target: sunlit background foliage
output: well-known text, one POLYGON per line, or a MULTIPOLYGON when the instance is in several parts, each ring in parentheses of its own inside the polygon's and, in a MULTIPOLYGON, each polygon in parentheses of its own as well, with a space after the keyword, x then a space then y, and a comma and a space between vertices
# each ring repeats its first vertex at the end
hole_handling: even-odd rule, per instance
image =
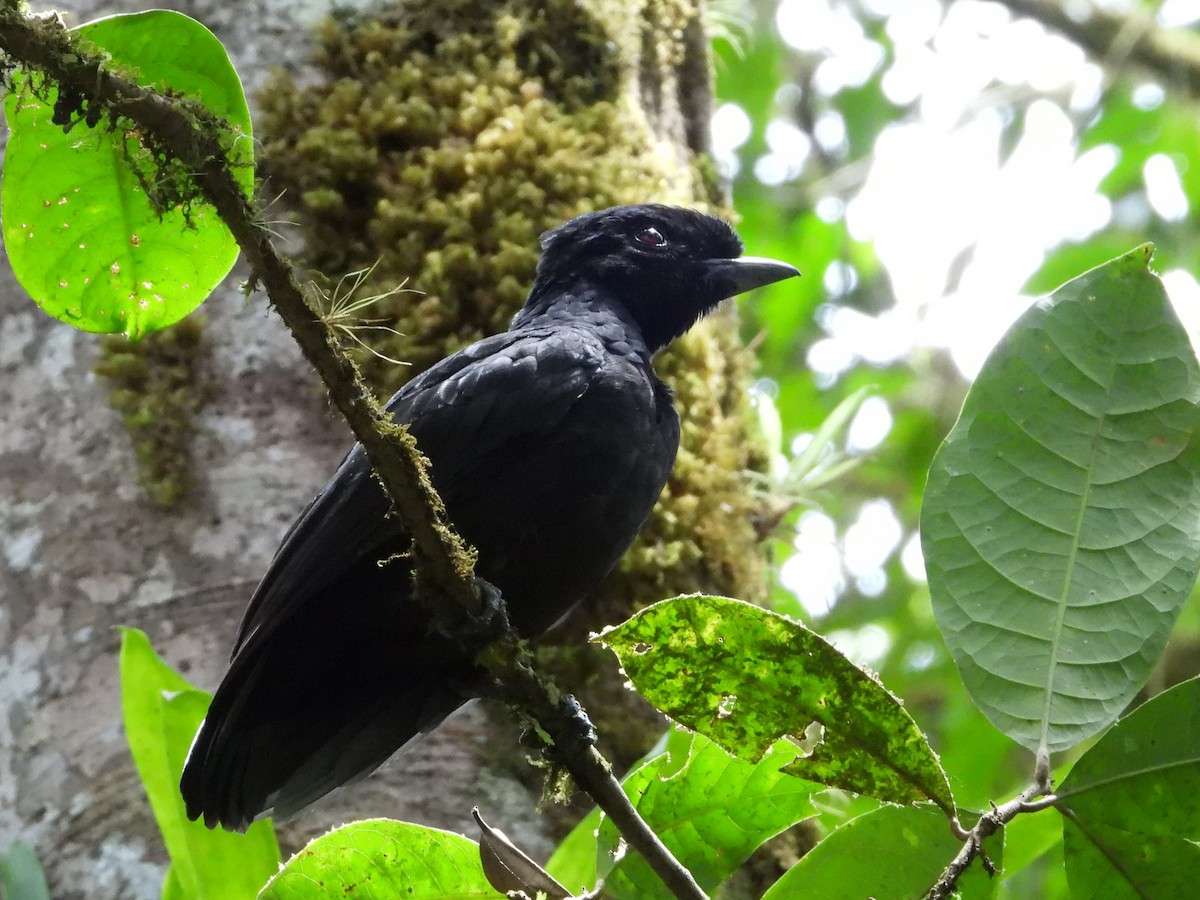
MULTIPOLYGON (((963 775, 963 803, 981 805, 1028 777, 1029 761, 972 709, 932 621, 916 530, 924 473, 940 440, 952 425, 966 386, 1006 328, 1041 292, 1148 239, 1157 243, 1156 264, 1185 323, 1199 305, 1196 208, 1200 201, 1200 121, 1193 92, 1195 49, 1200 42, 1200 2, 1097 0, 998 2, 918 0, 763 0, 716 4, 717 103, 712 142, 719 166, 731 177, 741 230, 753 252, 794 261, 804 273, 803 285, 772 288, 744 307, 745 327, 761 358, 760 400, 778 409, 785 455, 798 453, 837 404, 862 386, 872 387, 836 448, 860 462, 849 475, 804 497, 777 530, 775 608, 801 617, 882 676, 932 734, 949 770, 963 775), (1160 60, 1140 51, 1145 41, 1168 48, 1160 60)), ((1155 688, 1193 673, 1198 618, 1186 611, 1155 688)))

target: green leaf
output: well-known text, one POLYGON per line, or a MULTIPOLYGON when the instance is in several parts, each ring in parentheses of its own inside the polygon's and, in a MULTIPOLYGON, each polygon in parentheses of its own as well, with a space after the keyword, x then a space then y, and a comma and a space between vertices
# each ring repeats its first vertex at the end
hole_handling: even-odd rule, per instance
POLYGON ((808 445, 791 459, 785 478, 779 486, 784 491, 790 490, 800 496, 830 482, 860 462, 859 458, 847 458, 837 449, 842 443, 853 419, 865 399, 872 395, 872 389, 863 387, 845 397, 826 418, 814 434, 808 445), (832 445, 834 449, 832 455, 827 452, 832 445))
POLYGON ((602 814, 596 806, 576 825, 560 843, 546 864, 546 871, 560 883, 577 893, 586 890, 595 885, 597 878, 596 834, 602 814))
POLYGON ((259 893, 261 900, 303 900, 330 897, 364 900, 392 900, 401 896, 407 900, 492 900, 502 896, 489 885, 480 862, 478 845, 462 835, 388 819, 370 819, 343 826, 315 839, 296 853, 259 893))
POLYGON ((1023 291, 1031 295, 1038 295, 1050 292, 1082 271, 1088 270, 1104 263, 1123 253, 1132 242, 1126 233, 1118 231, 1114 233, 1110 230, 1091 237, 1085 241, 1064 243, 1049 253, 1043 263, 1024 286, 1023 291))
MULTIPOLYGON (((627 777, 623 785, 643 818, 707 893, 715 889, 763 842, 814 813, 810 800, 814 787, 784 774, 782 769, 799 751, 788 743, 781 743, 755 764, 737 759, 703 736, 676 732, 671 738, 667 751, 627 777)), ((605 879, 604 894, 617 900, 669 900, 673 896, 638 853, 630 852, 615 861, 620 835, 610 819, 601 816, 597 842, 598 872, 605 879)))
MULTIPOLYGON (((806 900, 908 900, 924 895, 963 846, 949 830, 945 814, 927 805, 919 808, 884 806, 849 821, 822 840, 764 894, 762 900, 787 900, 802 897, 806 900)), ((994 896, 998 880, 990 878, 977 860, 958 881, 959 896, 967 900, 994 896)), ((985 851, 998 870, 1003 868, 1003 835, 1001 831, 984 842, 985 851)))
MULTIPOLYGON (((606 880, 605 889, 609 890, 608 877, 624 860, 618 860, 620 836, 609 818, 601 811, 598 816, 594 847, 596 875, 606 880)), ((669 753, 664 753, 627 775, 622 782, 623 789, 633 802, 635 808, 640 807, 643 797, 657 779, 667 777, 668 771, 664 771, 670 759, 669 753)), ((685 735, 680 749, 680 737, 672 736, 671 742, 677 749, 675 758, 686 760, 690 750, 690 739, 685 735)), ((689 862, 681 857, 676 848, 667 843, 673 854, 686 868, 691 869, 689 862)), ((654 884, 655 878, 651 878, 649 890, 654 894, 662 893, 664 888, 654 884)), ((647 814, 639 809, 639 813, 654 832, 658 835, 658 826, 649 822, 647 814)), ((622 880, 621 895, 631 890, 628 876, 622 880)), ((634 877, 645 874, 635 870, 634 877)))
MULTIPOLYGON (((546 870, 563 885, 576 891, 585 890, 597 882, 597 834, 602 811, 596 806, 582 819, 560 843, 545 866, 546 870)), ((677 742, 688 740, 686 735, 676 729, 670 729, 647 754, 631 766, 622 782, 622 786, 629 795, 636 785, 643 784, 635 778, 639 770, 650 765, 657 766, 668 747, 682 746, 677 742)))
POLYGON ((168 866, 159 900, 187 900, 187 894, 182 886, 177 867, 172 864, 168 866))
POLYGON ((667 715, 708 737, 741 758, 756 762, 779 738, 813 738, 813 722, 824 734, 808 756, 794 761, 786 770, 803 778, 902 804, 930 798, 952 816, 954 803, 945 773, 916 724, 895 698, 871 676, 859 669, 827 642, 798 623, 746 603, 721 597, 685 596, 653 605, 596 638, 615 651, 637 690, 667 715))
POLYGON ((135 629, 122 629, 120 664, 123 716, 130 749, 172 862, 165 890, 195 900, 211 897, 220 900, 253 897, 278 867, 279 851, 270 822, 255 823, 245 834, 209 830, 200 822, 188 821, 178 786, 183 765, 193 737, 209 706, 209 695, 195 689, 156 655, 145 634, 135 629))
MULTIPOLYGON (((237 244, 210 205, 194 204, 188 214, 177 208, 157 216, 129 164, 131 156, 153 177, 147 157, 134 135, 120 127, 111 132, 106 119, 92 129, 78 121, 67 133, 52 121, 56 90, 50 87, 47 103, 32 97, 27 76, 16 76, 4 106, 11 133, 6 151, 0 202, 4 242, 15 274, 26 291, 48 314, 88 332, 123 332, 133 338, 176 322, 195 309, 227 274, 238 256, 237 244)), ((139 83, 200 100, 210 111, 227 119, 240 135, 229 150, 237 178, 249 194, 253 186, 251 122, 241 84, 219 40, 199 23, 176 12, 161 10, 102 19, 74 30, 111 57, 111 65, 136 73, 139 83)))
POLYGON ((50 900, 49 888, 39 861, 36 854, 32 848, 21 842, 17 842, 11 845, 0 861, 0 895, 7 900, 50 900))
POLYGON ((1068 283, 1025 313, 996 346, 968 395, 959 420, 937 454, 930 471, 922 517, 923 545, 934 614, 973 700, 996 726, 1029 749, 1064 750, 1101 729, 1118 715, 1146 679, 1193 584, 1200 560, 1196 526, 1200 512, 1200 462, 1194 437, 1200 422, 1200 373, 1189 341, 1148 264, 1152 248, 1147 244, 1068 283))
POLYGON ((1053 810, 1046 810, 1037 813, 1017 815, 1004 829, 1004 842, 1005 864, 1003 872, 1003 882, 1015 885, 1035 875, 1044 876, 1054 870, 1057 879, 1066 887, 1062 861, 1062 817, 1053 810))
MULTIPOLYGON (((940 762, 951 777, 951 784, 958 803, 975 808, 985 807, 992 799, 1017 795, 1029 782, 1027 755, 1002 733, 996 730, 982 714, 960 683, 955 679, 949 655, 945 653, 945 662, 937 672, 937 692, 939 712, 937 722, 940 762)), ((919 688, 909 685, 903 693, 913 695, 919 688)), ((927 610, 929 602, 927 594, 923 599, 927 610)))
POLYGON ((1072 896, 1076 898, 1176 898, 1194 896, 1200 879, 1200 764, 1200 680, 1191 679, 1155 697, 1119 721, 1075 765, 1058 792, 1058 806, 1064 814, 1064 855, 1072 896))

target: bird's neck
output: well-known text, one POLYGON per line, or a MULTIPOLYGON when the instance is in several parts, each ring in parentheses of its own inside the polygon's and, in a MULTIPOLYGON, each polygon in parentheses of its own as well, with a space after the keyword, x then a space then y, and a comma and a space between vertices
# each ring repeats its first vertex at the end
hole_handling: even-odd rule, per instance
POLYGON ((583 329, 593 333, 619 354, 639 358, 648 364, 653 354, 660 347, 648 345, 639 324, 623 303, 609 291, 595 285, 583 283, 570 286, 548 285, 535 285, 524 307, 518 313, 511 324, 510 329, 530 327, 565 326, 583 329))

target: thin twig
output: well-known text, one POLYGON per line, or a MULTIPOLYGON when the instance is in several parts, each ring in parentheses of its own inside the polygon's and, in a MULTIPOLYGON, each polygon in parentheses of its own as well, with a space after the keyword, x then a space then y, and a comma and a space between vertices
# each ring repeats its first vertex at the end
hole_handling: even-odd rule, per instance
POLYGON ((1056 798, 1049 793, 1051 788, 1048 779, 1030 785, 1015 798, 981 815, 975 826, 967 833, 962 847, 926 895, 926 900, 944 900, 955 893, 958 880, 978 856, 990 875, 995 875, 995 869, 983 850, 983 842, 1019 814, 1035 812, 1053 804, 1056 798))
MULTIPOLYGON (((109 69, 103 60, 81 48, 56 19, 24 17, 11 0, 0 2, 0 51, 11 61, 44 74, 60 86, 60 94, 70 91, 135 124, 139 135, 150 136, 193 174, 202 192, 231 231, 252 270, 252 284, 260 284, 360 442, 401 520, 413 537, 420 600, 429 608, 440 608, 443 627, 455 627, 446 610, 457 612, 457 633, 476 636, 479 662, 496 680, 502 697, 532 717, 552 740, 547 751, 599 805, 678 898, 703 900, 705 893, 638 815, 611 773, 611 767, 591 744, 571 734, 572 718, 564 715, 557 691, 533 670, 525 643, 504 624, 498 637, 485 644, 477 622, 485 606, 473 576, 473 553, 454 531, 430 480, 428 464, 406 428, 395 424, 365 387, 352 360, 338 345, 334 334, 308 304, 292 269, 276 250, 260 214, 235 180, 225 148, 238 136, 199 104, 156 93, 109 69)), ((503 615, 490 617, 492 622, 504 623, 503 615)))
POLYGON ((581 732, 580 723, 590 730, 586 714, 572 697, 564 697, 533 668, 532 653, 511 631, 487 647, 478 661, 493 672, 491 657, 511 662, 501 677, 500 697, 533 720, 548 735, 548 755, 570 773, 577 786, 587 793, 613 822, 628 844, 638 851, 676 897, 703 900, 706 896, 687 869, 679 864, 655 832, 645 823, 612 773, 611 765, 592 744, 592 734, 581 732))

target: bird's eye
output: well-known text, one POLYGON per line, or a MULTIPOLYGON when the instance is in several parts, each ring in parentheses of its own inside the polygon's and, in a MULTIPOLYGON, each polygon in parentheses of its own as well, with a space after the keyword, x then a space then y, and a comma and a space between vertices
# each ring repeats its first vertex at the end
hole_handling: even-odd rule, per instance
POLYGON ((655 247, 661 247, 667 245, 667 240, 660 231, 653 227, 647 227, 636 233, 635 238, 638 242, 655 247))

